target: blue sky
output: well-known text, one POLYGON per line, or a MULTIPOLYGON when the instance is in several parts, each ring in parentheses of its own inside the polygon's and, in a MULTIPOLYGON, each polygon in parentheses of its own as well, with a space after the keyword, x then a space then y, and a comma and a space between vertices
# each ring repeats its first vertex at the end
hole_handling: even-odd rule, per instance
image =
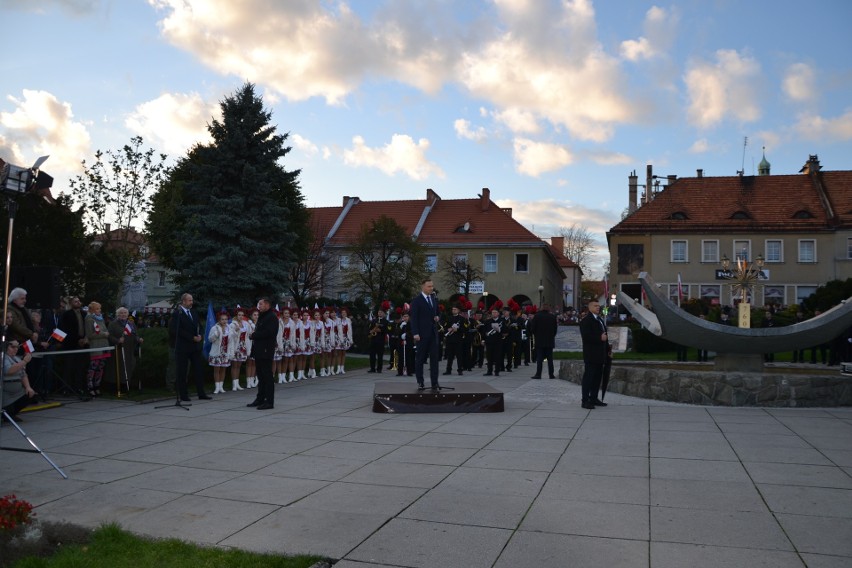
MULTIPOLYGON (((646 163, 661 175, 693 176, 699 167, 710 175, 754 174, 764 145, 774 174, 795 174, 811 154, 818 154, 825 170, 852 169, 852 2, 841 0, 790 1, 786 0, 647 2, 635 0, 354 1, 266 0, 0 0, 4 32, 0 40, 0 157, 22 166, 50 153, 44 170, 55 176, 54 193, 63 192, 84 158, 91 162, 96 151, 119 148, 136 135, 172 158, 183 155, 193 142, 206 140, 206 124, 218 111, 218 103, 248 80, 255 83, 293 149, 283 166, 302 170, 300 181, 308 206, 337 205, 344 194, 374 200, 423 198, 430 187, 444 198, 471 198, 488 186, 493 199, 539 236, 548 237, 577 222, 591 230, 603 249, 606 233, 627 206, 627 175, 635 169, 643 180, 646 163)), ((599 278, 602 253, 595 264, 599 278)))

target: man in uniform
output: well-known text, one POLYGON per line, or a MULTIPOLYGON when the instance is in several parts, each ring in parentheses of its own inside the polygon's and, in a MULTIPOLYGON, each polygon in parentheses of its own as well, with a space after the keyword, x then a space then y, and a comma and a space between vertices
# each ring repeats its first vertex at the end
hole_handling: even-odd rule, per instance
POLYGON ((377 312, 377 318, 370 323, 369 340, 369 354, 370 370, 367 372, 376 373, 382 373, 383 358, 387 334, 388 324, 386 317, 386 313, 383 309, 379 308, 377 312))

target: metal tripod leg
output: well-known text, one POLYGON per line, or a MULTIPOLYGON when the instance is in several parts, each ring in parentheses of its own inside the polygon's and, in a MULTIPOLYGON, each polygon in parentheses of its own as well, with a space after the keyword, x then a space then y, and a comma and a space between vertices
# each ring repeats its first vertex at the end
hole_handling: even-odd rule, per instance
POLYGON ((26 434, 8 413, 4 410, 2 411, 2 415, 33 448, 21 448, 7 447, 0 445, 0 450, 13 451, 18 451, 30 453, 39 453, 64 479, 68 479, 68 476, 64 473, 60 467, 56 465, 44 451, 36 445, 32 439, 26 434))

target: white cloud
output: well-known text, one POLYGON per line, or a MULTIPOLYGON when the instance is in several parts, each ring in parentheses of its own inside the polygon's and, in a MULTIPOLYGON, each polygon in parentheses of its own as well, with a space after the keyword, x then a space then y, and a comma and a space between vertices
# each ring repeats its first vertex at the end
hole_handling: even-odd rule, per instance
POLYGON ((343 155, 345 164, 360 167, 369 167, 378 169, 388 175, 395 175, 398 171, 415 180, 422 180, 432 176, 443 178, 445 173, 435 164, 427 159, 425 155, 430 145, 429 140, 421 138, 416 144, 409 135, 393 134, 391 142, 382 147, 371 148, 366 145, 363 137, 357 135, 353 139, 353 148, 344 150, 343 155))
POLYGON ((689 104, 687 113, 691 123, 703 128, 711 127, 731 116, 743 122, 753 122, 761 116, 757 85, 760 75, 760 67, 757 61, 750 57, 741 55, 734 50, 717 50, 715 63, 697 62, 690 66, 684 78, 688 90, 689 104))
POLYGON ((462 53, 458 68, 458 79, 473 96, 490 101, 502 111, 523 112, 546 120, 559 127, 565 127, 576 139, 602 141, 612 137, 615 124, 634 120, 642 110, 623 95, 628 91, 618 60, 606 54, 596 36, 595 14, 589 0, 566 1, 561 3, 561 12, 554 13, 550 4, 518 1, 496 3, 507 31, 478 47, 462 53))
POLYGON ((818 140, 822 142, 845 141, 852 140, 852 108, 841 115, 833 118, 825 118, 821 116, 813 114, 804 114, 798 117, 797 123, 792 127, 796 135, 809 140, 818 140))
POLYGON ((796 63, 789 66, 782 81, 782 88, 787 97, 796 102, 807 102, 816 99, 817 95, 816 83, 814 70, 808 65, 803 63, 796 63))
POLYGON ((627 154, 602 150, 587 150, 582 152, 582 157, 601 165, 619 165, 635 163, 635 159, 627 154))
POLYGON ((44 91, 24 90, 21 100, 10 95, 6 99, 16 107, 12 112, 0 112, 0 156, 9 162, 22 166, 30 166, 39 156, 49 155, 51 159, 43 166, 44 170, 54 177, 57 190, 61 191, 65 186, 63 179, 68 179, 82 172, 80 162, 90 154, 90 136, 86 125, 74 120, 71 104, 59 101, 53 94, 44 91))
POLYGON ((568 148, 562 145, 539 142, 524 138, 516 138, 513 145, 516 169, 521 174, 536 177, 543 173, 557 170, 570 164, 574 161, 574 157, 568 148))
POLYGON ((668 12, 664 9, 653 5, 647 12, 643 24, 643 31, 645 35, 641 36, 636 40, 626 40, 621 43, 620 50, 621 56, 625 59, 632 61, 651 59, 662 56, 671 47, 674 37, 679 18, 675 12, 668 12))
POLYGON ((292 142, 292 146, 309 156, 313 156, 319 153, 319 148, 309 140, 297 134, 293 134, 288 137, 288 141, 292 142))
POLYGON ((519 134, 535 134, 540 132, 541 128, 534 113, 517 107, 513 107, 498 111, 493 113, 495 120, 504 124, 514 133, 519 134))
POLYGON ((702 138, 697 140, 696 140, 688 150, 689 153, 698 154, 709 152, 711 147, 710 144, 706 138, 702 138))
POLYGON ((471 123, 464 119, 458 119, 454 121, 454 129, 458 137, 479 142, 484 141, 488 136, 486 131, 483 127, 479 127, 474 130, 471 130, 471 123))
POLYGON ((93 12, 100 3, 100 0, 3 0, 3 8, 21 10, 39 13, 47 12, 52 7, 57 6, 67 13, 77 16, 87 14, 93 12))
POLYGON ((212 119, 221 117, 221 109, 217 103, 205 102, 198 93, 183 94, 179 93, 166 93, 155 99, 138 105, 125 121, 125 126, 133 132, 140 135, 154 146, 173 156, 183 155, 196 143, 207 144, 213 142, 206 127, 212 119))

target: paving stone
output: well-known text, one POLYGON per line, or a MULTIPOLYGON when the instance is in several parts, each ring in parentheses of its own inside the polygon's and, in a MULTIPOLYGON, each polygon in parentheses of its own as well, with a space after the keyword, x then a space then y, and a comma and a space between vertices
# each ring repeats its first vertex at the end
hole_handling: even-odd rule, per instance
POLYGON ((430 488, 438 484, 454 470, 453 466, 384 461, 369 464, 346 476, 340 481, 348 482, 390 486, 430 488))
POLYGON ((520 526, 521 530, 588 536, 595 536, 619 539, 649 540, 649 519, 647 506, 621 503, 608 503, 558 499, 548 496, 547 498, 537 499, 520 526))
POLYGON ((852 518, 836 518, 806 515, 777 514, 777 519, 798 551, 805 553, 813 553, 842 556, 848 558, 848 565, 852 565, 852 518))
POLYGON ((641 457, 619 456, 612 456, 592 454, 582 456, 575 453, 562 455, 553 471, 554 473, 600 475, 634 477, 649 477, 649 459, 641 457))
POLYGON ((647 568, 649 564, 647 541, 642 541, 522 531, 517 531, 512 537, 496 564, 494 568, 545 567, 580 566, 584 568, 647 568))
POLYGON ((652 506, 683 508, 695 510, 736 511, 749 511, 766 512, 767 508, 761 496, 751 482, 663 479, 653 478, 650 482, 652 506))
POLYGON ((651 540, 673 542, 774 550, 795 550, 770 513, 697 510, 657 507, 651 507, 651 540))
POLYGON ((817 514, 821 517, 839 517, 852 519, 852 491, 847 489, 761 484, 758 488, 766 501, 771 511, 778 513, 805 514, 817 514))
POLYGON ((561 474, 554 473, 549 477, 542 490, 540 499, 546 500, 555 499, 588 501, 600 503, 620 503, 644 505, 649 505, 649 477, 623 477, 595 475, 561 474))
POLYGON ((559 457, 557 454, 540 452, 526 452, 506 450, 493 450, 483 449, 478 452, 464 464, 469 467, 476 467, 525 471, 537 471, 548 472, 552 471, 559 457))
POLYGON ((734 548, 715 546, 661 542, 651 542, 650 547, 651 568, 683 568, 688 566, 699 567, 730 568, 740 568, 746 566, 750 568, 805 568, 805 564, 801 561, 795 552, 786 552, 771 550, 734 548))
POLYGON ((743 463, 755 483, 789 485, 801 485, 815 487, 830 487, 852 489, 852 479, 839 468, 832 466, 774 463, 743 463))
POLYGON ((533 496, 490 494, 461 490, 453 488, 437 488, 430 491, 399 515, 400 517, 412 519, 444 523, 513 529, 517 528, 533 501, 533 496))
POLYGON ((198 495, 233 501, 263 503, 274 505, 287 505, 299 500, 327 486, 329 482, 309 479, 298 479, 267 475, 248 474, 222 482, 215 486, 209 487, 196 493, 198 495))

